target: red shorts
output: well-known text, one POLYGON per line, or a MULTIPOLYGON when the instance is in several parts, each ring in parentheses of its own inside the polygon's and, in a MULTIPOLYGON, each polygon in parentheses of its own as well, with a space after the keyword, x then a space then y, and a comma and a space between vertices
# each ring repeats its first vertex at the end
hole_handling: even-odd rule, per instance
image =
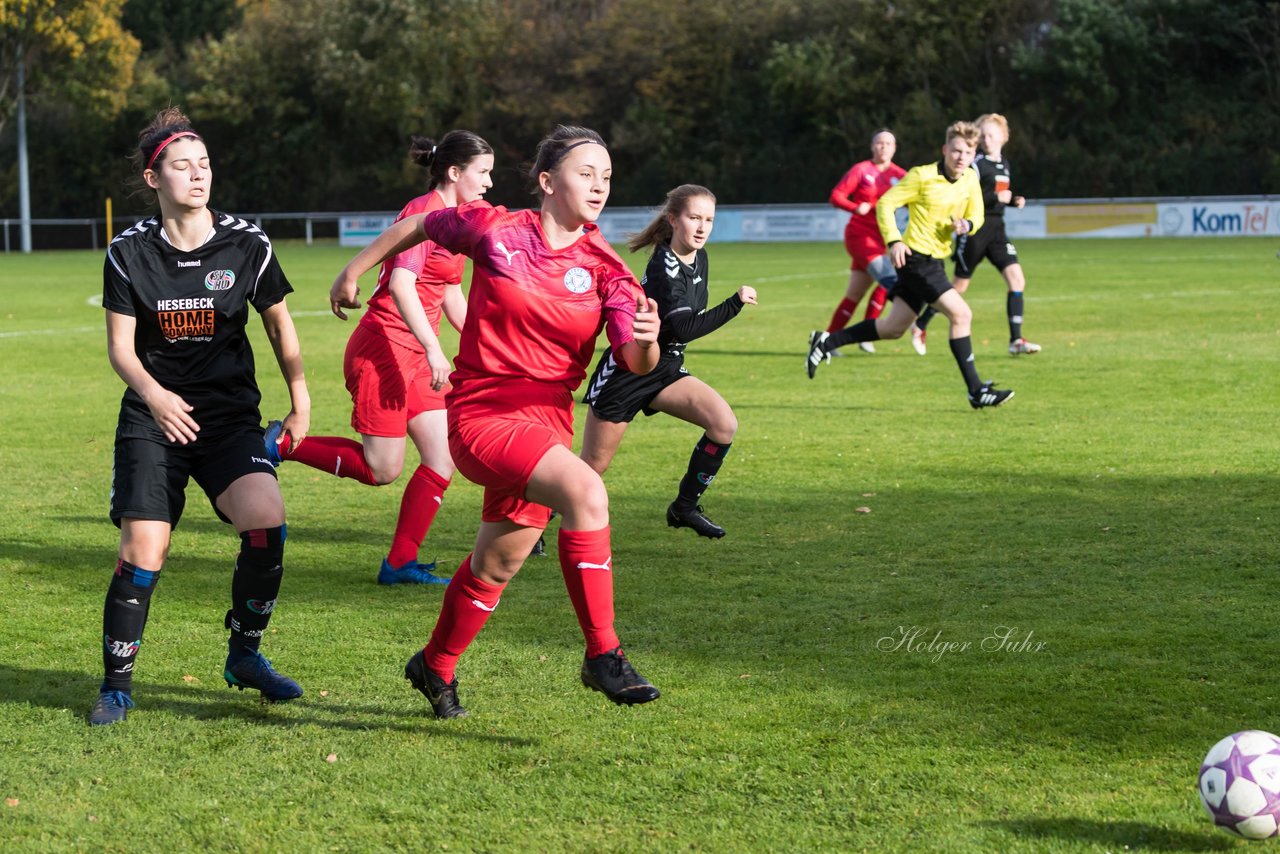
POLYGON ((877 234, 873 236, 865 232, 846 229, 844 238, 847 251, 851 257, 851 269, 865 271, 872 260, 886 253, 886 248, 881 237, 877 234))
POLYGON ((502 415, 468 412, 469 407, 455 405, 449 412, 449 448, 457 469, 469 480, 484 487, 482 520, 487 522, 510 521, 523 526, 545 528, 550 518, 551 508, 525 500, 524 494, 533 470, 549 450, 558 445, 570 448, 573 434, 571 408, 556 406, 526 406, 502 415))
POLYGON ((444 395, 449 385, 436 392, 431 387, 431 372, 424 353, 399 345, 361 325, 350 336, 344 358, 344 373, 353 404, 351 423, 355 430, 364 435, 397 438, 407 436, 407 423, 422 412, 445 409, 444 395))

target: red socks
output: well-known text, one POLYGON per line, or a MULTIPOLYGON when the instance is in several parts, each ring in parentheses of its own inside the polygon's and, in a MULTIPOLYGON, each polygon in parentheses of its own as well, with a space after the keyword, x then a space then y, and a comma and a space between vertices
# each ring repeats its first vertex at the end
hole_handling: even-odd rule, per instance
POLYGON ((882 314, 887 298, 887 289, 881 285, 877 285, 874 290, 869 300, 864 319, 876 319, 882 314))
POLYGON ((367 485, 376 485, 377 481, 365 461, 362 444, 342 437, 308 436, 295 447, 286 448, 285 442, 280 445, 281 456, 285 459, 301 463, 337 476, 356 480, 367 485))
POLYGON ((424 465, 419 465, 406 485, 387 562, 393 567, 399 568, 418 559, 419 549, 442 503, 444 493, 451 482, 424 465))
POLYGON ((445 591, 441 612, 424 652, 425 664, 445 682, 453 681, 457 660, 477 635, 499 602, 506 585, 493 585, 475 578, 471 572, 471 556, 468 555, 451 579, 445 591))
POLYGON ((577 531, 561 529, 558 538, 558 553, 566 586, 587 644, 586 657, 594 657, 618 647, 620 642, 614 630, 614 606, 610 528, 607 526, 597 531, 577 531))
POLYGON ((832 333, 840 330, 846 327, 851 319, 856 308, 857 302, 844 297, 833 315, 828 327, 827 332, 832 333))

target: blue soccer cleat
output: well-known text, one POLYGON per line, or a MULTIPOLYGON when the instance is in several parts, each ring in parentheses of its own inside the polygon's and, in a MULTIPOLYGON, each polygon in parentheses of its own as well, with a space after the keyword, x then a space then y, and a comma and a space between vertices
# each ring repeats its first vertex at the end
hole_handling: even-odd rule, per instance
POLYGON ((124 721, 127 716, 127 710, 135 706, 128 691, 110 690, 104 687, 100 692, 98 699, 90 713, 89 723, 95 726, 115 724, 124 721))
POLYGON ((277 469, 283 460, 279 448, 279 441, 283 428, 282 421, 274 420, 269 422, 265 430, 264 437, 265 450, 267 459, 277 469))
POLYGON ((386 558, 383 559, 376 582, 383 585, 407 584, 447 585, 450 579, 432 574, 437 563, 422 564, 414 561, 397 568, 391 566, 386 558))
POLYGON ((270 662, 259 651, 245 647, 239 654, 232 652, 228 656, 224 671, 224 677, 229 687, 236 687, 243 691, 246 687, 259 690, 264 700, 271 702, 285 702, 303 696, 303 690, 297 682, 275 671, 270 662))

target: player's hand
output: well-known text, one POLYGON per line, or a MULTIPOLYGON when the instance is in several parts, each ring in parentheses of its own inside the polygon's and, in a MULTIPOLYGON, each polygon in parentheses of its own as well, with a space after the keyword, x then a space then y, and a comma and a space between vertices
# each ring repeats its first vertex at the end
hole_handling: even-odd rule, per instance
POLYGON ((299 411, 292 408, 288 415, 283 419, 281 432, 282 436, 287 433, 290 437, 290 448, 296 448, 308 434, 309 430, 310 415, 309 411, 299 411))
POLYGON ((737 296, 744 305, 753 305, 757 304, 757 293, 755 289, 749 286, 741 286, 737 292, 737 296))
POLYGON ((200 428, 190 414, 194 409, 181 396, 162 388, 156 394, 153 398, 146 401, 154 420, 169 441, 184 445, 195 441, 200 428))
POLYGON ((860 216, 866 215, 872 208, 871 204, 865 201, 856 206, 855 213, 860 216))
POLYGON ((965 235, 970 233, 970 224, 968 220, 960 217, 953 217, 952 220, 953 229, 956 235, 965 235))
POLYGON ((660 326, 657 303, 651 298, 640 296, 637 300, 635 318, 632 325, 633 338, 640 346, 647 348, 656 343, 660 326))
POLYGON ((1012 200, 1013 207, 1020 209, 1024 207, 1026 201, 1025 197, 1019 196, 1014 196, 1012 200))
POLYGON ((1012 203, 1012 194, 1010 190, 1001 190, 996 193, 997 201, 1007 205, 1012 203))
POLYGON ((901 269, 905 264, 908 256, 912 254, 912 250, 903 242, 900 241, 889 247, 889 255, 894 268, 901 269))
POLYGON ((452 367, 450 362, 439 346, 426 349, 426 357, 431 373, 431 386, 433 390, 440 391, 447 382, 452 367))
POLYGON ((361 303, 358 298, 360 291, 356 280, 349 278, 345 270, 337 277, 330 290, 330 298, 331 310, 334 315, 343 320, 349 319, 342 308, 361 308, 361 303))

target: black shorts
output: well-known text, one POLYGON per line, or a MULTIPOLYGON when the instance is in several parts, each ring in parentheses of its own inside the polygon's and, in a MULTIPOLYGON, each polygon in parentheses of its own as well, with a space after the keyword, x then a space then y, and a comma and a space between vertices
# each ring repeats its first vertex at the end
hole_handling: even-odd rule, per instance
POLYGON ((993 217, 986 220, 982 227, 975 233, 958 237, 954 262, 955 278, 972 278, 974 272, 983 259, 990 260, 997 270, 1002 272, 1008 267, 1018 262, 1015 246, 1008 240, 1005 224, 1003 217, 993 217))
POLYGON ((906 259, 905 265, 898 270, 898 281, 890 293, 891 298, 902 301, 918 315, 947 291, 952 290, 952 285, 946 274, 944 262, 923 253, 913 251, 906 259))
POLYGON ((185 446, 120 435, 116 438, 110 502, 110 519, 119 527, 123 518, 164 521, 176 528, 185 507, 185 490, 189 478, 193 477, 206 494, 217 516, 224 522, 231 522, 213 503, 235 480, 249 473, 264 472, 275 475, 275 469, 266 458, 262 427, 244 429, 208 439, 201 438, 185 446))
POLYGON ((688 374, 681 357, 671 357, 664 353, 654 370, 645 375, 636 375, 618 366, 609 350, 599 360, 588 385, 588 390, 584 399, 598 419, 609 422, 630 422, 641 410, 648 417, 657 412, 648 406, 661 391, 688 374))

